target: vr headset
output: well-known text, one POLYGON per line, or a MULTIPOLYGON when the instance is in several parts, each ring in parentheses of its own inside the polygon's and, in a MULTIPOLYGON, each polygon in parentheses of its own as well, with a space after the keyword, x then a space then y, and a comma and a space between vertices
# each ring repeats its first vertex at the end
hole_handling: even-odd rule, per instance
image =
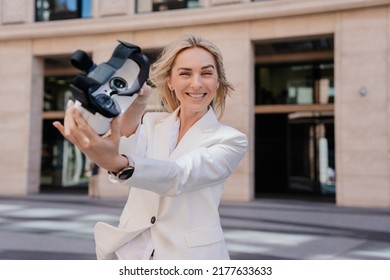
POLYGON ((78 74, 73 80, 70 86, 73 96, 76 100, 75 105, 81 112, 83 117, 97 134, 103 135, 109 131, 112 118, 119 115, 131 105, 137 94, 148 79, 150 66, 148 57, 142 53, 140 47, 126 42, 119 41, 119 45, 115 49, 110 59, 106 62, 96 65, 88 54, 84 51, 78 50, 73 53, 70 59, 72 65, 86 74, 78 74))

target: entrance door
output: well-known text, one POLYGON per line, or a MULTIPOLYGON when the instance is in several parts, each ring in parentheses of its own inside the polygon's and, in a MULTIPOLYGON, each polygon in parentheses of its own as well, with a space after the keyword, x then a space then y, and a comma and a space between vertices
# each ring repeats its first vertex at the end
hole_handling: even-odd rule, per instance
POLYGON ((335 194, 335 163, 334 156, 335 152, 334 135, 334 119, 333 114, 306 112, 288 114, 288 119, 287 148, 288 152, 287 156, 288 172, 288 190, 292 192, 306 192, 320 194, 335 194))
POLYGON ((255 190, 257 196, 261 196, 265 193, 284 194, 303 193, 334 196, 336 184, 335 178, 334 115, 334 78, 333 55, 333 36, 322 36, 313 38, 289 39, 255 44, 256 55, 255 76, 256 87, 255 102, 255 190))
POLYGON ((45 59, 44 103, 43 108, 42 156, 41 163, 41 182, 40 184, 41 192, 66 191, 87 193, 88 189, 88 178, 89 164, 88 160, 81 152, 78 148, 63 138, 63 137, 52 124, 55 121, 63 122, 65 108, 67 101, 71 96, 69 86, 75 74, 73 69, 68 61, 68 57, 57 57, 45 59))

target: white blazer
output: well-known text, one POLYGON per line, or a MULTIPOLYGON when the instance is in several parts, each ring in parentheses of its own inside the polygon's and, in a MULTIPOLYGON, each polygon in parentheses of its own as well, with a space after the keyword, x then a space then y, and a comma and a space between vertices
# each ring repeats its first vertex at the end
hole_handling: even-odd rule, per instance
POLYGON ((170 130, 177 118, 178 110, 171 114, 165 113, 148 113, 144 115, 143 123, 131 137, 121 139, 120 152, 132 158, 135 163, 135 171, 132 177, 124 183, 131 188, 127 202, 122 213, 118 227, 99 222, 95 227, 96 250, 98 259, 114 259, 116 250, 143 231, 150 228, 154 250, 154 259, 230 259, 224 239, 218 209, 223 189, 223 183, 237 166, 246 152, 248 143, 246 135, 231 127, 221 124, 217 119, 211 107, 207 113, 188 130, 170 155, 170 130))

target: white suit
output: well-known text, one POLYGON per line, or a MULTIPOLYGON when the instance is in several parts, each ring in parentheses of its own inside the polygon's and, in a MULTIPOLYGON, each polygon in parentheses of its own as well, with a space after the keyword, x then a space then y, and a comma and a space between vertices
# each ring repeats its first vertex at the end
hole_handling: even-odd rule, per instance
POLYGON ((150 228, 154 251, 154 259, 228 259, 229 255, 225 244, 218 211, 220 200, 223 190, 223 183, 237 166, 245 154, 247 147, 247 137, 236 129, 220 124, 211 107, 207 113, 188 130, 171 154, 169 150, 170 130, 177 117, 178 110, 171 114, 165 113, 147 113, 135 134, 121 140, 120 152, 132 158, 135 163, 135 171, 132 177, 124 183, 131 188, 127 203, 121 216, 118 228, 102 223, 98 223, 95 228, 95 235, 97 255, 98 259, 110 259, 115 258, 115 251, 146 229, 150 228))

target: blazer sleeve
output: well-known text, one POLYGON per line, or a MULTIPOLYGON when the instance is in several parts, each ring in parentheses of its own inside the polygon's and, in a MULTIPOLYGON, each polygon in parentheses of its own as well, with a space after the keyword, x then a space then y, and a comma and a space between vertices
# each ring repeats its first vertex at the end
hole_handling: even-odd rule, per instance
POLYGON ((235 133, 224 133, 222 138, 207 146, 198 148, 179 158, 173 161, 169 161, 152 159, 137 155, 131 155, 135 163, 135 171, 133 175, 125 184, 130 186, 147 190, 157 193, 164 196, 174 196, 184 192, 189 192, 223 183, 237 166, 242 159, 247 149, 248 141, 246 135, 233 129, 235 133))
POLYGON ((132 158, 136 155, 145 156, 148 144, 148 134, 146 126, 144 124, 144 120, 151 124, 149 129, 152 129, 159 120, 163 117, 169 115, 166 113, 146 113, 143 118, 140 124, 139 124, 135 133, 128 137, 124 136, 121 137, 119 145, 119 153, 131 156, 132 158))

